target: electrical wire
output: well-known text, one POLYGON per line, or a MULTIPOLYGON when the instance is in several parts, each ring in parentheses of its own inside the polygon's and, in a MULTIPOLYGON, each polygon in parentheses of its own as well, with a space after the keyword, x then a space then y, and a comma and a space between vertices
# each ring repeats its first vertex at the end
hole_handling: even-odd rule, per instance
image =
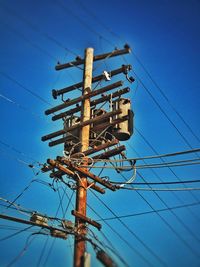
POLYGON ((54 37, 52 36, 48 33, 44 31, 42 31, 40 27, 35 24, 31 22, 26 18, 24 17, 20 14, 20 15, 16 12, 13 9, 9 8, 2 3, 0 3, 1 6, 11 15, 22 21, 27 25, 33 30, 39 33, 45 37, 45 38, 49 40, 55 44, 59 47, 65 50, 71 54, 75 56, 77 56, 77 54, 73 51, 65 46, 54 37))
POLYGON ((58 5, 61 9, 67 13, 67 17, 69 14, 75 18, 79 21, 81 25, 85 26, 88 30, 94 34, 99 36, 100 37, 104 40, 107 41, 113 48, 113 44, 107 39, 103 36, 101 35, 95 30, 90 26, 81 18, 68 7, 68 5, 66 5, 62 2, 58 0, 55 0, 54 3, 58 5))
POLYGON ((18 261, 24 254, 30 246, 34 239, 35 239, 37 233, 38 234, 46 234, 41 232, 37 232, 35 233, 34 233, 30 235, 29 236, 27 239, 24 247, 16 257, 7 265, 6 266, 6 267, 10 267, 18 261), (29 238, 33 237, 32 238, 32 239, 29 238))
POLYGON ((139 252, 141 251, 139 250, 134 246, 134 248, 131 243, 126 239, 114 228, 106 221, 104 221, 102 217, 96 212, 97 211, 90 206, 92 205, 87 204, 90 210, 91 209, 94 213, 95 214, 101 219, 99 220, 101 220, 110 228, 113 233, 115 233, 116 236, 118 236, 118 238, 122 241, 136 254, 149 266, 152 266, 153 267, 152 263, 145 257, 143 253, 139 252))
POLYGON ((61 207, 62 213, 63 219, 64 217, 64 212, 63 203, 63 199, 60 194, 58 183, 57 181, 57 190, 59 198, 60 207, 61 207))
POLYGON ((131 214, 123 215, 118 215, 117 217, 113 216, 114 217, 109 217, 97 220, 95 220, 99 222, 102 221, 116 220, 118 218, 122 218, 135 217, 145 215, 158 213, 168 211, 184 208, 196 206, 200 205, 200 202, 195 202, 197 203, 193 203, 182 205, 176 206, 160 209, 153 210, 142 212, 135 213, 131 214))
POLYGON ((2 20, 0 20, 1 24, 5 26, 6 30, 8 30, 16 35, 21 38, 30 45, 44 54, 55 61, 58 59, 50 53, 45 49, 44 49, 37 44, 33 42, 23 34, 15 28, 11 27, 8 23, 6 23, 2 20))
MULTIPOLYGON (((46 256, 45 261, 44 259, 43 263, 42 267, 43 266, 45 267, 49 259, 51 254, 56 241, 56 239, 53 239, 52 243, 46 256)), ((54 217, 58 217, 57 216, 61 207, 61 203, 60 201, 54 217)), ((61 201, 63 201, 65 194, 65 193, 67 189, 66 187, 61 198, 61 201)), ((44 250, 45 249, 41 250, 44 251, 44 250)), ((42 252, 43 254, 45 253, 43 252, 42 252)), ((69 202, 71 201, 70 199, 69 202)), ((64 211, 66 212, 68 211, 64 211)), ((67 213, 63 213, 65 214, 67 213)), ((47 246, 46 244, 45 246, 47 246)))
POLYGON ((49 106, 53 107, 52 106, 52 105, 47 101, 39 95, 27 87, 23 85, 15 79, 2 70, 0 70, 0 74, 9 80, 16 84, 21 88, 28 92, 36 98, 38 99, 49 106))
MULTIPOLYGON (((128 165, 120 167, 114 166, 102 166, 86 165, 82 165, 82 167, 87 168, 96 168, 113 169, 124 170, 128 170, 134 167, 136 169, 147 169, 154 168, 177 167, 186 166, 195 165, 199 165, 200 163, 200 162, 199 158, 195 159, 185 160, 179 161, 169 162, 154 164, 136 165, 137 166, 132 165, 128 165)), ((103 158, 101 161, 104 162, 103 158)), ((112 163, 111 161, 110 163, 112 163)))
MULTIPOLYGON (((12 231, 22 230, 22 228, 18 227, 14 227, 7 225, 0 225, 0 230, 5 230, 3 231, 7 230, 12 231)), ((30 230, 32 229, 28 230, 26 231, 28 232, 35 232, 35 230, 30 230)))
MULTIPOLYGON (((2 93, 0 93, 0 98, 4 100, 8 103, 12 104, 16 107, 22 110, 27 112, 29 114, 34 118, 39 121, 40 120, 44 118, 41 118, 41 116, 35 113, 31 110, 17 102, 9 97, 6 96, 2 93)), ((44 120, 46 124, 51 125, 49 124, 51 123, 46 120, 44 120)))
POLYGON ((36 159, 35 159, 29 155, 21 151, 13 146, 9 144, 4 141, 0 140, 0 144, 1 144, 8 149, 8 148, 21 155, 26 157, 27 158, 31 159, 32 161, 37 162, 36 159))
MULTIPOLYGON (((176 219, 187 231, 192 237, 198 241, 200 241, 199 240, 195 233, 192 232, 191 228, 186 225, 185 221, 184 221, 180 218, 178 216, 172 209, 170 212, 176 219)), ((161 202, 163 204, 167 207, 165 208, 169 208, 169 206, 166 201, 165 202, 161 196, 160 196, 159 192, 154 192, 154 193, 156 196, 161 202)), ((187 211, 199 222, 199 219, 195 213, 190 208, 186 206, 187 211)), ((182 199, 181 197, 180 199, 180 195, 177 195, 176 192, 171 191, 171 192, 176 199, 181 203, 183 204, 184 203, 182 199)), ((162 182, 164 182, 153 168, 149 170, 162 182)), ((175 174, 173 170, 169 168, 169 169, 172 173, 178 180, 180 183, 181 181, 181 179, 175 174)), ((129 145, 134 152, 139 158, 140 156, 136 150, 129 144, 129 145)), ((147 143, 156 154, 157 151, 150 145, 152 144, 147 143)), ((158 214, 160 218, 164 221, 165 224, 168 224, 167 221, 158 214)), ((141 174, 139 174, 144 182, 147 182, 141 174)), ((179 235, 175 230, 174 234, 179 238, 179 235)), ((139 195, 143 198, 139 191, 137 191, 139 195)), ((188 193, 192 194, 192 191, 188 191, 188 193)), ((170 223, 169 225, 166 225, 170 228, 171 227, 170 223)), ((199 199, 194 198, 197 202, 198 200, 199 199)), ((146 165, 146 161, 144 160, 143 161, 146 165)), ((150 187, 151 187, 151 185, 147 185, 150 187)), ((190 246, 189 244, 189 248, 191 249, 190 246)), ((164 160, 162 159, 161 159, 162 161, 164 160)), ((185 186, 185 184, 182 185, 185 186)), ((182 241, 183 243, 183 240, 181 240, 182 241)), ((182 239, 182 237, 180 238, 182 239)), ((193 194, 192 195, 193 197, 193 194)))
POLYGON ((100 232, 100 233, 107 242, 109 245, 109 250, 110 248, 112 252, 113 251, 116 256, 117 254, 117 256, 124 265, 128 267, 129 266, 130 266, 119 253, 117 249, 113 246, 113 244, 109 239, 102 231, 101 229, 100 232))
MULTIPOLYGON (((23 214, 24 216, 24 213, 27 217, 29 213, 30 216, 30 212, 31 213, 33 212, 29 210, 25 210, 24 207, 22 210, 21 206, 14 203, 4 198, 0 197, 0 201, 3 201, 10 204, 11 205, 15 207, 15 211, 16 210, 23 214)), ((3 207, 10 208, 8 207, 10 206, 6 205, 3 207)))
POLYGON ((13 205, 15 205, 15 203, 18 199, 22 197, 23 195, 30 187, 34 182, 40 183, 47 186, 52 188, 51 184, 45 182, 39 179, 34 179, 36 178, 32 179, 26 187, 15 197, 13 201, 9 201, 10 204, 5 208, 7 209, 9 208, 13 205))
MULTIPOLYGON (((160 213, 156 212, 157 215, 163 222, 175 235, 196 257, 200 257, 199 256, 196 251, 192 248, 190 244, 183 239, 181 235, 173 228, 171 224, 168 223, 168 222, 160 213)), ((194 235, 188 228, 179 218, 173 211, 170 211, 188 232, 190 232, 190 234, 194 236, 194 235)), ((155 211, 155 209, 150 203, 140 192, 141 191, 136 191, 139 196, 146 202, 151 209, 155 211)), ((152 191, 167 208, 168 206, 162 199, 156 191, 152 191)), ((119 174, 126 180, 125 176, 121 173, 119 174)), ((146 182, 142 175, 140 174, 139 174, 144 181, 146 182)))
POLYGON ((22 109, 22 110, 27 112, 33 116, 34 118, 38 119, 40 118, 41 120, 41 117, 35 113, 30 110, 26 107, 20 104, 9 97, 4 95, 4 94, 0 92, 0 98, 6 101, 11 104, 12 104, 16 106, 20 109, 22 109))
POLYGON ((123 189, 136 191, 140 190, 141 191, 199 191, 200 189, 200 188, 184 188, 186 187, 182 188, 148 188, 132 187, 134 188, 126 187, 118 187, 118 189, 123 189))
MULTIPOLYGON (((130 267, 130 265, 128 265, 126 261, 120 256, 113 246, 109 246, 105 244, 101 241, 99 239, 91 229, 87 228, 88 232, 92 234, 90 234, 91 236, 91 237, 95 239, 97 243, 98 242, 100 244, 104 251, 106 248, 106 252, 109 256, 108 250, 109 250, 117 256, 120 261, 124 264, 124 266, 130 267)), ((103 235, 103 233, 102 234, 104 237, 105 239, 105 235, 103 235)), ((106 240, 110 241, 107 239, 106 239, 106 240)), ((111 241, 110 243, 112 244, 111 241)))
MULTIPOLYGON (((97 32, 97 34, 98 34, 98 33, 97 32)), ((186 139, 186 141, 187 141, 187 140, 186 139)))
MULTIPOLYGON (((200 140, 191 128, 187 122, 186 124, 186 122, 180 114, 171 103, 166 95, 160 87, 155 81, 145 67, 143 63, 139 59, 134 52, 134 55, 136 59, 142 67, 143 69, 147 74, 150 79, 171 107, 173 110, 181 120, 186 126, 196 139, 200 142, 200 140)), ((142 85, 143 87, 146 91, 151 97, 154 102, 165 116, 171 124, 176 130, 182 138, 187 145, 192 149, 192 147, 188 140, 185 137, 180 131, 169 117, 162 107, 160 105, 152 94, 134 71, 132 70, 133 73, 137 79, 142 85)), ((91 12, 88 12, 88 9, 84 7, 83 8, 91 15, 91 12)), ((98 36, 102 36, 97 32, 96 33, 98 36)), ((109 30, 112 34, 113 36, 113 32, 109 30)), ((105 38, 103 39, 106 41, 107 41, 105 38)), ((82 6, 84 6, 83 3, 82 6)), ((105 24, 104 27, 105 29, 105 24)), ((98 19, 97 21, 99 21, 98 19)), ((117 36, 116 34, 115 36, 117 36)))
POLYGON ((190 143, 186 138, 181 132, 176 125, 165 111, 156 99, 151 92, 144 83, 138 76, 135 72, 136 71, 131 70, 139 82, 156 105, 166 118, 169 122, 175 129, 182 139, 187 145, 191 149, 193 149, 192 145, 190 143))
MULTIPOLYGON (((181 151, 174 152, 172 153, 162 154, 158 154, 149 156, 141 157, 129 158, 114 160, 107 159, 103 159, 104 162, 120 162, 133 161, 137 161, 151 159, 159 159, 164 157, 168 157, 175 156, 183 155, 187 154, 200 152, 200 148, 196 148, 198 149, 193 149, 181 151)), ((103 160, 101 159, 94 159, 94 162, 100 162, 103 160)), ((71 160, 80 160, 76 158, 75 158, 71 158, 71 160)), ((137 130, 136 130, 137 132, 139 131, 137 130)))
MULTIPOLYGON (((157 151, 152 145, 144 136, 138 129, 136 130, 137 132, 143 140, 151 149, 156 155, 160 155, 159 154, 157 151)), ((169 167, 168 168, 173 175, 175 176, 178 181, 182 181, 181 180, 174 171, 174 170, 169 167)), ((193 200, 199 201, 199 199, 195 196, 197 195, 194 195, 192 191, 189 191, 189 194, 195 199, 193 200)), ((182 199, 181 199, 176 195, 174 193, 174 196, 178 199, 179 199, 180 202, 183 202, 182 199)), ((164 163, 165 163, 165 160, 162 158, 159 159, 164 163)), ((152 169, 151 169, 153 172, 155 175, 155 171, 152 169)), ((196 215, 194 214, 192 215, 196 217, 196 215)), ((158 176, 157 173, 156 176, 158 176)), ((192 213, 191 210, 190 213, 192 213)))
POLYGON ((133 52, 133 54, 136 59, 146 73, 149 78, 161 94, 164 98, 175 113, 184 124, 187 128, 198 141, 200 144, 200 139, 195 133, 192 129, 191 127, 186 121, 180 113, 171 102, 167 96, 155 80, 144 65, 137 55, 133 52))
MULTIPOLYGON (((191 127, 186 121, 180 113, 171 102, 167 96, 152 76, 143 63, 133 50, 132 53, 137 61, 140 65, 151 81, 164 98, 175 113, 184 124, 187 128, 198 141, 199 143, 200 141, 200 139, 192 129, 191 127)), ((92 12, 87 7, 82 1, 78 0, 75 1, 78 2, 85 11, 87 13, 96 20, 94 21, 97 22, 106 30, 113 36, 117 38, 119 40, 124 42, 120 36, 113 31, 105 24, 100 20, 98 16, 97 16, 92 12)))
POLYGON ((15 233, 12 234, 7 236, 0 239, 0 242, 7 240, 17 235, 30 229, 34 226, 32 225, 23 229, 21 229, 15 233))
MULTIPOLYGON (((122 225, 123 225, 130 234, 135 237, 138 242, 142 244, 145 249, 152 255, 153 255, 162 266, 167 266, 165 262, 161 259, 159 255, 158 255, 145 243, 144 242, 134 231, 133 233, 133 230, 128 227, 127 224, 125 224, 119 217, 118 220, 121 224, 122 225)), ((90 190, 95 197, 99 200, 101 204, 109 210, 113 215, 117 217, 117 216, 113 210, 103 201, 91 190, 90 190)))
MULTIPOLYGON (((128 183, 131 185, 163 185, 170 184, 168 185, 175 184, 181 184, 194 183, 198 183, 200 182, 200 178, 198 181, 198 179, 196 180, 187 180, 175 181, 159 182, 138 182, 128 183)), ((115 184, 124 184, 124 182, 110 181, 109 181, 110 183, 115 184)))
POLYGON ((46 239, 43 247, 39 258, 37 263, 37 267, 39 267, 41 262, 46 249, 49 239, 49 234, 46 239))

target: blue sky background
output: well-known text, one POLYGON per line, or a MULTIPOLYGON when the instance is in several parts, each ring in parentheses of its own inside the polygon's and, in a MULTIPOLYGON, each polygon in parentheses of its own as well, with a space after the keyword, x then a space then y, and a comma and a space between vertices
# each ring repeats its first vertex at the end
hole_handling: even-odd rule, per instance
MULTIPOLYGON (((178 111, 198 137, 200 132, 199 123, 199 104, 200 20, 199 16, 200 1, 195 0, 155 1, 96 1, 32 0, 4 1, 0 0, 0 61, 0 104, 1 108, 0 155, 1 167, 0 184, 0 196, 11 201, 32 181, 37 171, 26 166, 19 159, 29 163, 45 162, 47 158, 54 158, 62 153, 63 145, 52 148, 40 141, 42 135, 61 129, 62 121, 52 122, 50 116, 45 116, 44 111, 50 106, 29 92, 29 90, 56 107, 60 100, 53 100, 50 93, 53 88, 58 89, 82 80, 82 70, 75 68, 56 72, 54 68, 58 60, 62 63, 73 60, 77 54, 83 56, 85 47, 93 47, 96 54, 112 51, 116 46, 122 48, 126 42, 131 46, 133 53, 124 57, 109 59, 105 62, 94 64, 94 75, 98 75, 104 70, 116 69, 126 62, 132 65, 135 72, 139 78, 131 87, 130 97, 135 115, 135 133, 126 144, 128 157, 134 157, 174 152, 199 147, 199 140, 188 129, 173 110, 172 105, 178 111), (139 58, 166 96, 167 100, 163 96, 136 59, 135 55, 139 58), (152 99, 150 93, 183 136, 179 134, 152 99)), ((106 221, 129 244, 127 244, 102 221, 102 231, 129 265, 142 267, 153 266, 186 266, 195 267, 200 266, 200 254, 199 205, 189 207, 131 217, 123 218, 121 222, 116 219, 106 221)), ((162 192, 158 193, 125 191, 115 192, 107 191, 105 195, 99 197, 118 216, 132 214, 199 202, 200 192, 162 192)), ((37 235, 25 253, 13 266, 55 266, 60 267, 72 265, 73 241, 71 237, 66 241, 56 239, 50 254, 53 238, 37 235)), ((16 202, 22 206, 54 217, 59 204, 59 194, 43 184, 34 182, 16 202)), ((140 171, 135 181, 141 181, 140 173, 148 181, 159 181, 159 177, 164 181, 199 179, 199 166, 175 167, 171 172, 168 168, 140 171)), ((25 232, 0 243, 0 267, 7 266, 23 249, 30 232, 25 232)), ((103 218, 109 218, 114 216, 94 195, 88 192, 88 204, 103 218)), ((0 238, 16 232, 13 230, 4 230, 7 225, 21 229, 25 226, 1 220, 0 238)), ((118 174, 112 171, 104 171, 103 174, 109 175, 111 180, 123 180, 118 174)), ((1 208, 1 212, 22 218, 27 218, 18 212, 1 208)), ((88 250, 92 255, 92 266, 101 266, 95 257, 92 247, 88 243, 88 250)), ((72 192, 68 189, 62 203, 65 210, 72 192)), ((195 158, 199 155, 194 154, 170 159, 177 160, 195 158)), ((51 183, 47 174, 39 174, 35 177, 51 183)), ((88 216, 96 220, 100 218, 88 208, 88 216)), ((91 227, 100 240, 106 243, 104 236, 91 227)), ((119 266, 124 266, 116 255, 110 253, 119 266)), ((73 220, 70 214, 73 207, 69 206, 67 218, 73 220)), ((76 97, 79 93, 74 91, 69 94, 70 98, 76 97)), ((120 75, 111 81, 124 80, 124 76, 120 75)), ((160 159, 148 162, 161 163, 160 159)), ((64 191, 59 184, 61 196, 64 191)), ((62 217, 62 212, 60 208, 58 216, 62 217)), ((131 173, 124 174, 128 179, 131 173)), ((30 231, 38 231, 35 227, 30 231)))

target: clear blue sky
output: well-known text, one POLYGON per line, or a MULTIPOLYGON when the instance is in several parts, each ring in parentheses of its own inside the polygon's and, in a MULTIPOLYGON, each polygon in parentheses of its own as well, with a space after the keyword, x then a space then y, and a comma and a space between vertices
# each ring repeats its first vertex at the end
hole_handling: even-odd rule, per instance
MULTIPOLYGON (((0 184, 0 196, 11 201, 30 183, 37 171, 29 168, 23 162, 35 164, 62 154, 62 145, 50 149, 47 143, 40 142, 42 135, 61 129, 63 124, 59 121, 53 123, 50 117, 45 116, 44 112, 49 106, 43 100, 54 106, 61 100, 52 100, 51 90, 65 87, 81 80, 82 72, 77 68, 56 72, 54 68, 57 62, 67 62, 73 60, 76 55, 82 55, 85 47, 94 47, 96 54, 112 51, 116 46, 122 48, 125 42, 131 46, 133 53, 125 56, 126 62, 132 64, 134 71, 140 79, 131 86, 130 96, 135 114, 135 132, 131 139, 125 143, 128 157, 135 157, 174 152, 199 147, 200 143, 198 138, 200 132, 199 121, 199 96, 200 82, 199 78, 200 52, 200 0, 176 0, 104 1, 30 0, 6 1, 0 0, 0 82, 0 105, 1 109, 0 154, 1 167, 0 184), (139 58, 167 98, 163 96, 136 59, 135 55, 139 58), (189 125, 193 133, 186 126, 172 107, 176 110, 189 125)), ((121 239, 102 221, 102 231, 111 242, 119 253, 131 267, 163 266, 200 267, 200 232, 199 228, 200 212, 199 204, 189 207, 122 218, 121 222, 116 219, 106 221, 126 242, 121 239)), ((115 192, 107 191, 105 195, 99 196, 117 216, 127 215, 193 203, 200 201, 200 192, 158 192, 160 193, 125 191, 115 192)), ((63 267, 72 265, 73 240, 70 236, 67 241, 56 240, 49 255, 53 239, 45 236, 36 235, 24 255, 18 259, 13 266, 30 266, 63 267)), ((43 184, 34 182, 16 202, 25 207, 54 217, 60 201, 59 194, 43 184)), ((199 178, 199 167, 194 165, 184 167, 156 169, 154 173, 149 169, 137 172, 136 181, 142 181, 140 174, 149 182, 156 181, 160 178, 164 181, 190 180, 199 178)), ((0 267, 7 266, 23 249, 30 232, 24 232, 5 241, 0 241, 0 267)), ((95 63, 94 75, 98 75, 105 69, 110 70, 120 67, 125 61, 121 56, 101 64, 95 63)), ((88 202, 102 218, 110 218, 114 215, 89 192, 88 202)), ((0 239, 15 232, 14 227, 21 229, 25 226, 0 220, 0 239), (13 228, 8 231, 8 225, 13 228)), ((104 170, 103 175, 109 175, 112 180, 122 180, 118 173, 104 170)), ((1 212, 22 218, 29 218, 15 211, 5 210, 1 205, 1 212)), ((92 266, 101 266, 95 257, 92 247, 88 243, 88 250, 92 255, 92 266)), ((71 192, 68 188, 63 203, 64 210, 67 206, 71 192)), ((47 174, 39 174, 36 178, 52 183, 47 174)), ((107 242, 102 234, 91 227, 100 241, 107 242)), ((98 221, 98 216, 88 208, 88 216, 98 221)), ((193 155, 167 160, 178 160, 195 158, 199 155, 193 155)), ((110 253, 119 266, 124 266, 118 257, 110 253)), ((73 208, 70 204, 66 218, 73 220, 70 214, 73 208)), ((76 97, 79 92, 71 92, 67 97, 76 97)), ((123 75, 112 80, 124 79, 123 75)), ((147 163, 162 163, 158 160, 147 163)), ((62 217, 62 208, 57 215, 62 217)), ((124 174, 128 179, 131 173, 124 174)), ((64 193, 60 187, 60 194, 64 193)), ((72 204, 76 200, 72 197, 72 204)), ((178 187, 184 187, 181 183, 178 187)))

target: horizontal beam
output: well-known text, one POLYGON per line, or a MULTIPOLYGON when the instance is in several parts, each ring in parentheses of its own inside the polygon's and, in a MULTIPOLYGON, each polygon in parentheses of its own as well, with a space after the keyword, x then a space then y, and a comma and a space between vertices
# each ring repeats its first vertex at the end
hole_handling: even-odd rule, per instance
MULTIPOLYGON (((100 54, 102 55, 97 55, 93 57, 93 61, 98 61, 104 59, 113 57, 129 53, 131 52, 130 46, 126 44, 125 46, 124 44, 124 49, 118 50, 120 49, 116 49, 113 51, 108 53, 100 54)), ((60 64, 56 65, 55 68, 56 70, 60 70, 80 65, 84 63, 84 59, 77 59, 76 61, 68 62, 70 63, 60 64)))
MULTIPOLYGON (((108 112, 102 115, 98 116, 95 117, 86 121, 78 123, 70 127, 65 130, 65 129, 60 130, 44 136, 40 139, 43 141, 45 141, 58 136, 74 130, 78 128, 83 127, 90 124, 97 122, 99 122, 113 116, 121 113, 121 110, 116 110, 114 111, 108 112)), ((68 138, 67 136, 66 138, 68 138)))
MULTIPOLYGON (((107 142, 98 146, 95 146, 92 148, 82 152, 85 156, 87 156, 102 150, 115 145, 119 143, 120 142, 116 139, 114 139, 112 140, 110 142, 110 140, 107 142)), ((76 154, 72 154, 71 157, 72 158, 74 158, 79 157, 77 156, 81 154, 79 153, 74 153, 76 154)))
MULTIPOLYGON (((107 128, 116 124, 118 124, 125 121, 129 119, 128 115, 127 115, 120 118, 116 119, 108 123, 103 123, 96 125, 98 126, 92 127, 91 128, 91 132, 95 132, 94 133, 97 131, 103 130, 107 128)), ((51 147, 65 142, 67 141, 67 137, 63 137, 58 139, 57 139, 53 141, 49 142, 49 146, 51 147)), ((55 137, 66 133, 66 131, 65 130, 61 130, 57 132, 56 131, 56 136, 53 137, 55 137)), ((50 139, 53 138, 52 135, 50 139)), ((47 140, 43 140, 41 141, 45 141, 47 140)))
POLYGON ((128 120, 129 116, 127 115, 125 116, 124 116, 120 118, 110 121, 112 122, 107 123, 103 123, 91 128, 91 131, 95 133, 97 131, 106 129, 108 127, 112 126, 116 124, 118 124, 127 120, 128 120))
POLYGON ((2 214, 0 214, 0 219, 2 219, 16 222, 24 224, 36 226, 47 229, 51 231, 53 230, 57 230, 65 233, 72 234, 72 233, 62 229, 56 227, 48 226, 50 225, 41 224, 26 220, 19 218, 6 215, 2 214))
POLYGON ((68 141, 67 138, 68 137, 63 137, 61 138, 60 138, 56 140, 49 142, 48 146, 49 144, 49 147, 51 147, 64 143, 68 141))
MULTIPOLYGON (((67 168, 61 164, 61 163, 51 159, 49 159, 48 158, 47 163, 61 171, 73 178, 76 182, 77 180, 76 176, 74 172, 74 171, 70 170, 72 169, 67 168)), ((100 193, 103 194, 105 193, 105 190, 98 186, 93 183, 92 183, 88 181, 88 184, 87 185, 91 187, 94 191, 95 190, 100 193)))
MULTIPOLYGON (((113 99, 117 97, 119 97, 124 94, 129 92, 131 88, 127 87, 126 88, 119 90, 113 93, 107 95, 103 95, 99 98, 91 101, 90 104, 91 108, 92 107, 109 100, 112 98, 113 99)), ((70 115, 74 114, 80 111, 81 111, 81 106, 79 106, 72 109, 61 113, 53 116, 52 119, 54 121, 58 120, 70 115)))
MULTIPOLYGON (((92 183, 88 181, 87 182, 87 186, 92 188, 94 190, 102 194, 106 193, 105 192, 105 190, 98 186, 92 182, 92 183)), ((51 173, 49 174, 50 178, 54 178, 54 177, 59 179, 60 178, 67 173, 64 172, 59 170, 51 173)), ((75 178, 75 173, 73 177, 71 175, 71 178, 75 181, 77 181, 77 178, 75 178)), ((62 178, 61 181, 62 182, 63 182, 62 178)))
POLYGON ((89 218, 74 210, 72 210, 71 213, 72 215, 92 225, 98 229, 99 230, 101 230, 102 226, 102 225, 95 221, 89 218))
POLYGON ((79 172, 79 173, 85 177, 88 177, 96 182, 97 182, 109 189, 113 191, 117 190, 115 189, 117 188, 110 183, 102 179, 94 174, 90 172, 84 168, 73 166, 69 161, 62 157, 57 157, 57 159, 61 162, 65 164, 75 171, 79 172))
MULTIPOLYGON (((75 84, 58 90, 54 89, 52 91, 52 95, 54 99, 57 99, 57 96, 62 95, 65 93, 67 93, 76 89, 83 87, 83 82, 80 82, 75 84)), ((132 68, 132 66, 130 65, 121 65, 123 66, 119 68, 111 71, 112 72, 109 72, 111 77, 112 77, 121 73, 122 73, 126 74, 128 69, 129 72, 132 68)), ((92 83, 95 83, 104 79, 105 79, 105 76, 102 74, 92 78, 92 83)))
POLYGON ((110 150, 98 155, 94 156, 93 159, 107 159, 111 157, 119 154, 127 148, 123 145, 121 146, 120 146, 114 149, 110 150))
POLYGON ((55 112, 68 107, 72 105, 74 105, 80 102, 90 98, 106 92, 113 89, 123 85, 123 82, 121 81, 119 81, 112 84, 102 88, 98 90, 92 91, 87 94, 81 96, 71 100, 65 101, 64 103, 54 107, 45 111, 45 114, 48 115, 55 112))

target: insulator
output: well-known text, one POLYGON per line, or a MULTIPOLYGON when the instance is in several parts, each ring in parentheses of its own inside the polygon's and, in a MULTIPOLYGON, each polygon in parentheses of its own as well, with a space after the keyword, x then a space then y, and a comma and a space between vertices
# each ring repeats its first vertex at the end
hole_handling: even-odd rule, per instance
POLYGON ((39 215, 35 213, 31 216, 30 221, 41 225, 48 226, 48 220, 45 216, 39 215))
POLYGON ((64 239, 66 240, 67 238, 67 233, 63 232, 64 231, 54 230, 54 229, 50 231, 51 236, 54 237, 64 239))
POLYGON ((68 220, 63 220, 62 223, 65 228, 69 229, 73 229, 74 227, 74 223, 68 220))

